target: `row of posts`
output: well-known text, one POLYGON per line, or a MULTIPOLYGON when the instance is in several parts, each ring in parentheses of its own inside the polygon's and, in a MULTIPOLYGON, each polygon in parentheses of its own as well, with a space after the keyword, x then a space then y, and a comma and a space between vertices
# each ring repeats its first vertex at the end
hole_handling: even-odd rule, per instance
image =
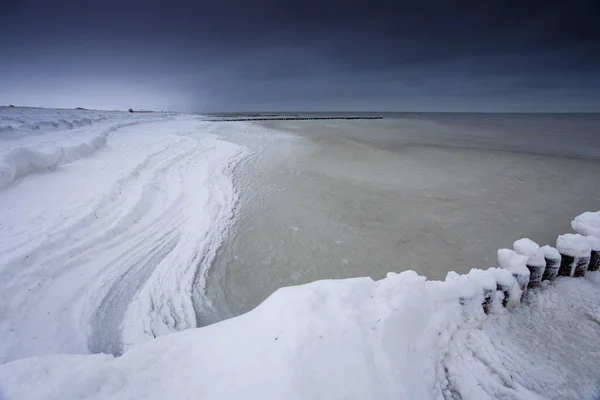
MULTIPOLYGON (((528 289, 534 289, 540 286, 543 281, 551 281, 559 277, 584 277, 587 271, 598 271, 600 267, 600 211, 593 213, 584 213, 573 220, 572 226, 577 233, 560 235, 557 240, 556 247, 546 246, 541 247, 536 243, 526 238, 518 240, 513 244, 513 249, 501 249, 498 253, 500 267, 509 270, 520 288, 521 299, 528 289)), ((493 299, 493 289, 484 289, 484 296, 482 305, 485 312, 488 313, 493 299)), ((506 307, 511 291, 510 285, 503 285, 498 283, 496 289, 504 293, 503 307, 506 307)))
POLYGON ((526 265, 530 272, 528 288, 538 288, 543 280, 553 280, 558 276, 571 277, 584 277, 587 271, 598 271, 600 268, 600 239, 592 236, 586 236, 579 234, 566 234, 558 237, 556 251, 552 251, 551 246, 545 246, 541 249, 544 254, 545 265, 540 266, 530 262, 531 258, 529 254, 519 253, 528 257, 528 261, 526 265))

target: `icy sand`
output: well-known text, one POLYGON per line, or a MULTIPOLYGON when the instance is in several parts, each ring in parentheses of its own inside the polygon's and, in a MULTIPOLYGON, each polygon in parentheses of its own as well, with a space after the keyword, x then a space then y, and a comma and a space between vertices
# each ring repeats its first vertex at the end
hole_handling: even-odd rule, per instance
MULTIPOLYGON (((570 219, 582 211, 597 210, 594 160, 564 159, 557 164, 535 157, 527 164, 500 151, 495 159, 485 152, 443 154, 384 149, 388 142, 366 143, 347 137, 325 137, 320 127, 292 136, 287 129, 250 123, 212 124, 187 115, 0 108, 0 399, 138 399, 142 398, 259 399, 597 399, 600 395, 600 272, 588 273, 585 278, 561 278, 527 294, 523 304, 501 308, 503 292, 495 292, 490 315, 484 314, 482 288, 513 276, 507 270, 476 270, 467 275, 449 274, 445 281, 428 281, 414 272, 392 273, 378 282, 368 278, 323 281, 279 289, 256 308, 243 315, 197 329, 257 304, 279 287, 321 277, 364 275, 385 276, 384 270, 418 269, 439 274, 468 268, 447 248, 438 246, 446 228, 467 242, 448 243, 465 255, 498 239, 488 264, 496 264, 495 251, 524 235, 501 226, 546 228, 541 244, 554 243, 558 234, 567 232, 570 219), (465 211, 451 208, 464 200, 473 213, 482 212, 478 196, 464 195, 487 179, 501 186, 486 201, 509 189, 492 218, 493 226, 479 225, 481 214, 464 224, 465 211), (454 191, 457 182, 443 183, 455 171, 472 171, 483 164, 490 166, 464 182, 462 197, 454 191), (417 175, 389 175, 390 165, 402 161, 417 175), (413 239, 412 254, 394 236, 386 243, 386 235, 392 233, 413 239), (404 183, 414 203, 399 202, 397 183, 404 183), (437 227, 424 236, 419 220, 437 227), (526 203, 533 192, 544 194, 543 201, 526 203), (435 267, 420 269, 424 258, 434 259, 435 267), (413 225, 401 226, 400 209, 413 225), (429 172, 446 165, 449 175, 429 172), (558 181, 565 191, 550 191, 558 181), (503 171, 508 159, 518 164, 503 171), (539 169, 521 171, 540 162, 539 169), (573 212, 589 202, 595 206, 573 212), (535 209, 530 221, 520 221, 535 209)), ((341 130, 352 135, 352 126, 341 130)))

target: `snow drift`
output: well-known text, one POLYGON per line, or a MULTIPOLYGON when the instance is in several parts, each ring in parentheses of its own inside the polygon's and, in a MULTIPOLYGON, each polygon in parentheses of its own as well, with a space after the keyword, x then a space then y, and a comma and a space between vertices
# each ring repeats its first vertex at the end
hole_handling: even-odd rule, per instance
MULTIPOLYGON (((41 354, 102 352, 120 354, 130 345, 167 333, 196 327, 196 315, 191 292, 203 290, 204 277, 232 221, 237 195, 231 177, 231 170, 246 153, 245 148, 219 139, 210 132, 209 124, 193 116, 171 116, 158 121, 150 114, 132 120, 121 112, 122 118, 116 118, 107 127, 102 124, 101 131, 111 130, 110 137, 101 151, 95 151, 92 156, 63 163, 51 173, 27 175, 15 185, 9 185, 0 191, 0 334, 0 363, 41 354)), ((98 129, 93 127, 82 131, 58 131, 11 141, 15 146, 47 152, 47 148, 59 147, 63 149, 35 165, 50 166, 69 159, 66 145, 97 136, 98 129)))
POLYGON ((169 118, 166 114, 135 116, 125 113, 108 113, 108 116, 95 114, 91 119, 86 117, 69 121, 64 119, 36 121, 36 117, 56 118, 60 116, 60 110, 30 109, 3 109, 0 115, 0 121, 15 121, 23 123, 15 129, 12 125, 3 125, 1 132, 12 132, 10 136, 0 135, 0 167, 0 190, 18 179, 34 173, 50 171, 62 164, 66 164, 87 156, 105 146, 110 133, 127 126, 169 118), (5 115, 13 110, 21 111, 20 119, 10 118, 5 115), (95 128, 89 128, 93 123, 95 128), (37 134, 32 136, 32 131, 37 134))
MULTIPOLYGON (((52 131, 69 130, 92 125, 102 121, 120 118, 125 113, 88 110, 77 110, 65 109, 61 110, 53 109, 12 107, 8 108, 4 107, 0 109, 0 132, 14 132, 19 133, 19 136, 30 135, 36 135, 52 131)), ((14 136, 7 136, 10 138, 14 136)))
POLYGON ((164 336, 133 348, 118 358, 106 355, 60 355, 23 359, 0 366, 0 381, 4 397, 35 399, 96 398, 132 399, 137 398, 277 399, 354 398, 391 399, 537 399, 542 398, 571 399, 590 399, 599 394, 600 378, 596 371, 600 347, 596 341, 600 331, 600 276, 596 272, 583 279, 560 278, 554 283, 529 293, 527 304, 507 311, 496 303, 489 315, 483 313, 480 294, 461 304, 460 297, 467 293, 475 294, 481 282, 495 277, 499 270, 473 272, 459 279, 451 276, 444 282, 428 281, 411 271, 390 275, 379 282, 366 278, 324 281, 279 290, 258 307, 247 314, 206 327, 164 336))
POLYGON ((102 147, 106 144, 106 134, 102 134, 94 137, 86 141, 71 146, 57 147, 44 150, 36 150, 24 147, 16 148, 4 154, 0 163, 0 189, 8 185, 17 179, 33 173, 45 171, 54 169, 59 165, 67 163, 88 155, 102 147))

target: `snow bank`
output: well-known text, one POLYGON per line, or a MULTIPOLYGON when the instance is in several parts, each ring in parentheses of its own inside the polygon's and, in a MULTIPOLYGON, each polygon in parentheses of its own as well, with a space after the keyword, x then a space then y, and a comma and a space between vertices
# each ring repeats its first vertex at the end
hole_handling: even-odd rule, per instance
POLYGON ((600 399, 600 376, 597 365, 600 355, 600 345, 597 338, 600 331, 600 273, 588 273, 584 279, 560 279, 540 289, 528 291, 527 302, 504 315, 494 315, 459 331, 452 337, 444 364, 448 370, 449 382, 455 393, 461 393, 455 399, 469 400, 494 399, 600 399))
MULTIPOLYGON (((410 271, 400 274, 388 274, 387 278, 377 282, 367 278, 321 281, 298 287, 280 289, 254 310, 244 315, 207 327, 164 336, 142 345, 134 346, 120 358, 105 356, 54 356, 16 361, 0 367, 0 378, 6 396, 29 398, 76 398, 89 396, 119 398, 177 398, 194 397, 216 399, 245 398, 280 399, 337 398, 366 398, 433 399, 449 388, 442 362, 448 343, 464 319, 465 310, 460 306, 457 282, 430 282, 410 271)), ((461 281, 479 300, 479 306, 466 309, 469 319, 483 318, 480 293, 475 290, 476 282, 493 281, 493 276, 482 271, 461 281)))
POLYGON ((595 212, 586 212, 576 217, 571 223, 572 228, 577 232, 583 235, 587 235, 591 236, 600 237, 600 211, 595 212))
MULTIPOLYGON (((600 379, 595 371, 597 360, 589 356, 600 351, 596 338, 600 331, 600 324, 585 317, 586 313, 597 312, 600 306, 600 278, 562 281, 553 289, 531 291, 529 304, 508 313, 503 309, 492 307, 490 316, 485 315, 481 306, 484 288, 492 288, 496 277, 506 281, 515 280, 508 271, 492 269, 487 271, 474 270, 468 275, 449 274, 445 282, 428 281, 411 271, 392 275, 380 281, 364 278, 320 281, 300 286, 280 289, 254 310, 244 315, 203 328, 167 335, 132 348, 121 357, 102 355, 59 355, 22 359, 0 366, 1 389, 6 399, 53 399, 76 398, 148 399, 185 398, 229 399, 233 398, 264 399, 364 398, 379 399, 443 399, 459 393, 463 400, 506 398, 533 399, 541 395, 548 398, 572 399, 589 398, 598 392, 600 379), (474 295, 473 301, 461 305, 461 295, 474 295), (582 304, 581 294, 591 301, 582 304)), ((510 265, 522 270, 522 259, 503 251, 510 265)))
POLYGON ((14 132, 24 134, 69 130, 87 126, 109 119, 119 118, 128 115, 124 113, 88 110, 65 110, 37 108, 0 108, 0 132, 14 132))
POLYGON ((10 151, 3 155, 0 162, 0 189, 7 186, 17 179, 34 173, 51 170, 62 164, 65 164, 86 156, 92 153, 105 145, 107 140, 106 134, 94 137, 87 141, 71 146, 58 147, 42 150, 38 150, 27 148, 17 148, 10 151))
POLYGON ((89 117, 77 118, 69 120, 61 118, 66 112, 75 113, 91 113, 87 111, 36 109, 17 109, 5 108, 0 110, 0 121, 8 121, 20 123, 16 128, 11 125, 3 125, 1 132, 11 132, 11 136, 0 135, 0 142, 0 190, 16 180, 34 173, 52 171, 60 165, 66 164, 87 156, 105 146, 109 134, 121 128, 137 124, 170 117, 169 115, 154 115, 132 116, 127 113, 107 113, 103 115, 99 112, 94 112, 89 117), (19 118, 8 117, 15 110, 19 111, 19 118), (57 118, 54 120, 37 120, 40 118, 57 118), (92 124, 98 125, 93 129, 89 129, 92 124), (36 136, 31 136, 31 132, 36 132, 36 136))

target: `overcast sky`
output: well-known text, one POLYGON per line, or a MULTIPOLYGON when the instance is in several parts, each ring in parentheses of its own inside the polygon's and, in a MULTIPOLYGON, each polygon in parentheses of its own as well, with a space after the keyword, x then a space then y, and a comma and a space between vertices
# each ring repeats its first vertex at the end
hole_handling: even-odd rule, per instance
POLYGON ((600 112, 600 0, 529 1, 525 0, 431 1, 241 1, 95 1, 5 0, 0 11, 0 103, 52 107, 83 107, 108 109, 141 108, 165 110, 204 111, 310 110, 319 111, 587 111, 600 112))

